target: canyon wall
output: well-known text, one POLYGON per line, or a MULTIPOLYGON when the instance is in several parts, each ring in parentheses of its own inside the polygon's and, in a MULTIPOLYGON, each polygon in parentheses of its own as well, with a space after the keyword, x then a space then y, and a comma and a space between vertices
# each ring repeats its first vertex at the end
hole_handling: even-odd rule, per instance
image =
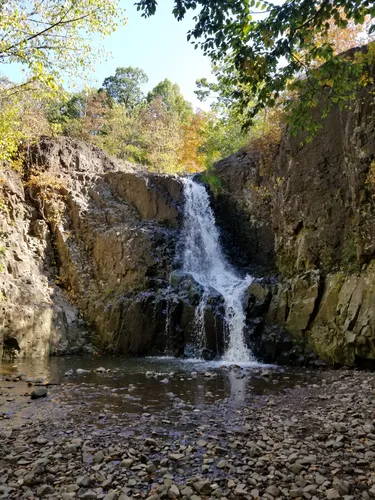
MULTIPOLYGON (((261 306, 254 337, 260 348, 267 350, 269 325, 280 326, 279 336, 272 333, 273 342, 281 338, 291 339, 306 352, 311 350, 330 363, 351 364, 375 360, 375 187, 374 179, 375 165, 374 103, 372 91, 367 89, 346 110, 334 105, 311 142, 304 141, 304 136, 291 137, 286 131, 283 135, 279 150, 271 165, 265 165, 261 154, 250 150, 244 150, 218 163, 214 172, 221 181, 223 189, 215 198, 216 213, 225 232, 224 239, 231 254, 258 276, 262 274, 277 277, 278 284, 266 285, 267 279, 259 281, 250 293, 250 302, 261 306), (258 262, 264 266, 260 271, 251 267, 258 262)), ((323 110, 323 103, 314 112, 317 117, 323 110)), ((249 317, 252 326, 254 318, 249 317)))

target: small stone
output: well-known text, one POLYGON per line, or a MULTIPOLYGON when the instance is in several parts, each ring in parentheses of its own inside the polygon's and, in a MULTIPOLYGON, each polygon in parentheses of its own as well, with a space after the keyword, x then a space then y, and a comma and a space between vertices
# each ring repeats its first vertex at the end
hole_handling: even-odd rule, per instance
POLYGON ((106 371, 107 370, 103 367, 99 367, 95 369, 95 372, 100 373, 105 373, 106 371))
POLYGON ((114 491, 111 491, 107 493, 103 499, 104 500, 117 500, 118 496, 118 493, 114 491))
POLYGON ((35 484, 36 478, 34 473, 33 472, 29 472, 31 473, 26 474, 23 480, 23 484, 27 486, 32 486, 35 484))
POLYGON ((52 486, 48 485, 41 485, 37 490, 37 495, 41 497, 52 494, 56 491, 55 490, 52 486))
POLYGON ((173 485, 169 488, 168 493, 168 498, 179 498, 180 496, 180 492, 177 486, 175 485, 173 485))
POLYGON ((240 496, 247 495, 247 490, 246 492, 245 485, 243 484, 238 484, 235 489, 234 492, 234 493, 236 496, 240 496))
POLYGON ((193 489, 189 487, 186 487, 181 490, 181 495, 184 496, 191 497, 194 493, 193 489))
POLYGON ((176 460, 177 461, 182 459, 185 458, 185 455, 181 453, 170 453, 169 456, 172 460, 176 460))
POLYGON ((89 487, 91 483, 91 479, 89 477, 85 476, 79 476, 76 481, 76 484, 80 487, 87 488, 89 487))
POLYGON ((217 465, 217 469, 218 467, 219 469, 227 467, 228 464, 226 460, 220 460, 217 465))
POLYGON ((155 473, 157 469, 154 463, 153 463, 146 465, 146 472, 150 474, 155 473))
POLYGON ((280 495, 280 489, 277 487, 273 485, 266 487, 266 492, 274 497, 276 497, 280 495))
POLYGON ((303 490, 299 488, 297 489, 291 489, 289 492, 289 496, 293 498, 302 497, 303 495, 303 490))
POLYGON ((100 451, 98 452, 94 455, 94 462, 98 464, 102 462, 104 459, 104 454, 100 451))
POLYGON ((133 460, 131 459, 125 459, 120 462, 120 466, 126 468, 130 468, 132 466, 133 462, 133 460))
POLYGON ((299 474, 303 469, 304 468, 303 465, 300 464, 296 462, 296 463, 290 465, 289 468, 290 471, 295 474, 299 474))
POLYGON ((332 488, 333 489, 328 489, 326 492, 326 496, 328 500, 333 500, 341 497, 340 496, 340 495, 336 489, 332 488))
POLYGON ((47 395, 47 388, 43 387, 38 387, 31 392, 31 399, 37 399, 48 396, 47 395))
POLYGON ((92 500, 97 499, 97 495, 94 491, 90 490, 87 491, 82 494, 78 497, 84 500, 92 500))
POLYGON ((194 483, 194 488, 199 494, 204 495, 210 495, 212 491, 212 489, 210 483, 207 481, 199 481, 194 483))
POLYGON ((157 442, 153 439, 151 438, 147 438, 145 441, 145 445, 150 446, 157 446, 157 442))
POLYGON ((338 491, 341 496, 349 495, 350 491, 350 483, 347 481, 336 478, 333 483, 333 487, 338 491))

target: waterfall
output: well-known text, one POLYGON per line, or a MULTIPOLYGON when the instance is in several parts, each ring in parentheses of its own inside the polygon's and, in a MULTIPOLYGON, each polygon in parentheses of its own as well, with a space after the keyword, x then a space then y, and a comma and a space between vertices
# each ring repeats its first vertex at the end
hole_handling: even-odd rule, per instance
MULTIPOLYGON (((184 194, 185 198, 183 236, 184 247, 183 256, 183 272, 191 275, 207 292, 212 287, 224 297, 225 321, 228 336, 228 340, 224 356, 225 361, 241 363, 254 361, 254 358, 246 346, 244 340, 245 314, 242 302, 243 295, 253 278, 247 275, 244 279, 238 276, 225 257, 219 241, 219 233, 216 226, 213 212, 211 208, 208 194, 204 186, 195 182, 191 179, 184 179, 184 194)), ((206 304, 207 294, 203 293, 198 310, 201 316, 206 304)))

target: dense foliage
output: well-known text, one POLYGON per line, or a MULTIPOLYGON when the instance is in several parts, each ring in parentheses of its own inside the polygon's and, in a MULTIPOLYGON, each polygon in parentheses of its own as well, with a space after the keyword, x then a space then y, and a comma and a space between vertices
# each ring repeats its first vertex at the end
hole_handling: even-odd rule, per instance
POLYGON ((59 133, 92 143, 102 148, 111 155, 120 159, 142 164, 153 170, 171 173, 184 171, 195 172, 211 166, 214 161, 234 152, 246 143, 247 135, 241 131, 240 124, 221 113, 194 111, 191 103, 185 100, 178 85, 166 79, 160 82, 146 96, 142 87, 147 80, 145 73, 138 68, 117 68, 115 75, 107 77, 99 90, 93 89, 72 95, 45 108, 45 114, 49 122, 59 133))
MULTIPOLYGON (((296 91, 302 95, 296 113, 290 105, 292 126, 297 129, 306 121, 308 109, 314 106, 318 94, 324 93, 338 101, 347 101, 351 96, 350 87, 356 87, 356 78, 364 70, 364 61, 351 58, 335 58, 335 38, 331 31, 342 31, 351 26, 363 26, 370 34, 373 30, 372 20, 375 15, 375 4, 368 0, 340 0, 335 2, 328 0, 297 0, 275 3, 264 0, 174 0, 173 14, 180 21, 189 9, 196 11, 195 26, 188 34, 188 38, 201 47, 217 66, 216 76, 225 92, 225 98, 235 104, 246 115, 247 123, 263 109, 278 104, 285 91, 296 91), (318 74, 314 71, 318 60, 321 68, 318 74), (351 70, 350 66, 358 64, 358 68, 351 70)), ((137 4, 145 16, 153 15, 157 7, 157 0, 139 0, 137 4)))
POLYGON ((21 83, 15 84, 4 78, 0 80, 0 162, 12 158, 20 143, 37 137, 41 133, 50 133, 54 132, 45 116, 45 110, 48 101, 53 102, 63 96, 62 85, 64 75, 68 74, 71 80, 86 73, 99 56, 99 50, 96 41, 100 37, 111 34, 119 24, 125 22, 124 12, 119 6, 119 0, 108 1, 104 0, 67 0, 63 2, 59 0, 1 0, 0 5, 0 64, 17 63, 25 73, 26 79, 21 83))

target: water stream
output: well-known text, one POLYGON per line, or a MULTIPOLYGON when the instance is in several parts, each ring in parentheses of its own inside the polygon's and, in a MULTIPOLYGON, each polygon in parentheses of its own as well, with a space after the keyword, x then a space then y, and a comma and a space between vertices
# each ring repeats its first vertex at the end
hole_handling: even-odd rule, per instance
POLYGON ((253 278, 248 275, 244 278, 238 276, 224 255, 219 238, 219 234, 215 221, 208 194, 204 186, 187 177, 184 181, 184 194, 185 198, 183 236, 184 245, 183 262, 183 272, 189 274, 205 289, 197 310, 197 326, 199 326, 198 341, 201 346, 205 333, 202 317, 209 291, 213 288, 224 297, 225 315, 225 324, 227 332, 227 344, 223 359, 225 361, 237 363, 248 363, 256 360, 246 346, 244 339, 245 313, 242 301, 245 292, 253 278))

